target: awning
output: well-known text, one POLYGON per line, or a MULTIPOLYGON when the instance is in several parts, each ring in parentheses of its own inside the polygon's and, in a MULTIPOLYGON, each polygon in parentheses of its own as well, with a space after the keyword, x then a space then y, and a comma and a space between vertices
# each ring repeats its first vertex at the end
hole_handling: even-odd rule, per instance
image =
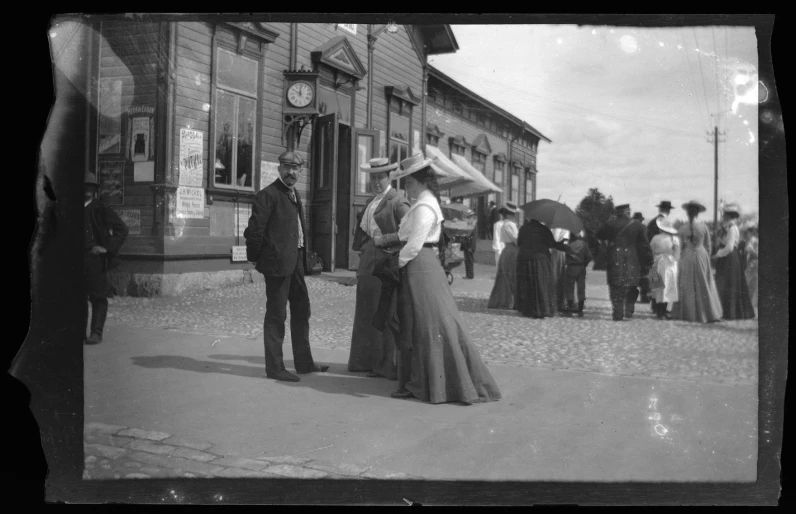
POLYGON ((475 179, 445 156, 443 152, 433 145, 426 145, 425 149, 426 153, 426 158, 436 159, 432 166, 441 176, 438 178, 438 182, 443 189, 447 189, 456 186, 472 183, 475 179))
POLYGON ((480 171, 475 168, 462 156, 456 154, 452 156, 456 165, 466 172, 473 178, 473 182, 451 188, 450 196, 455 197, 459 196, 463 197, 494 193, 503 193, 502 189, 487 179, 480 171))

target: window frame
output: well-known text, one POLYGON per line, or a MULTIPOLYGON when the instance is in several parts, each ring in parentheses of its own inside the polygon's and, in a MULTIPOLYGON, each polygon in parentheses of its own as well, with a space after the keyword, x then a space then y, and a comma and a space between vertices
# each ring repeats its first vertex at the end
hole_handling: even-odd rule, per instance
POLYGON ((519 205, 520 181, 519 176, 519 172, 520 168, 516 166, 511 166, 512 169, 510 173, 509 182, 509 196, 512 202, 519 205), (515 177, 516 179, 516 188, 515 185, 515 177))
POLYGON ((265 52, 257 54, 245 48, 240 51, 231 44, 225 41, 220 41, 216 34, 213 45, 213 60, 211 64, 211 107, 209 121, 209 152, 210 156, 207 174, 207 190, 218 193, 236 195, 242 193, 248 193, 253 195, 256 191, 260 177, 260 159, 256 158, 260 154, 262 125, 262 102, 264 82, 264 58, 265 52), (233 148, 232 169, 229 174, 236 173, 238 152, 237 143, 237 134, 240 111, 240 97, 254 102, 254 118, 252 147, 251 186, 239 186, 233 177, 232 184, 216 183, 214 164, 215 166, 219 133, 217 129, 218 117, 218 97, 222 93, 235 97, 235 141, 233 148), (257 89, 255 97, 249 92, 225 86, 219 84, 219 55, 222 50, 236 57, 254 61, 257 66, 257 89))
POLYGON ((504 186, 505 185, 504 181, 506 169, 506 163, 497 159, 495 159, 493 164, 494 166, 493 180, 496 185, 504 186), (500 180, 497 179, 499 172, 500 180))
MULTIPOLYGON (((410 157, 413 146, 413 141, 414 133, 413 129, 414 115, 414 107, 412 104, 394 96, 390 96, 387 102, 387 127, 386 156, 393 164, 392 158, 393 148, 397 147, 397 153, 398 163, 402 161, 401 150, 405 149, 406 158, 410 157), (408 117, 408 132, 406 141, 394 138, 392 134, 393 116, 408 117)), ((405 177, 397 181, 391 181, 392 187, 399 191, 404 191, 405 177)))
POLYGON ((533 195, 533 186, 535 178, 533 173, 531 172, 529 168, 525 168, 525 188, 526 186, 525 195, 525 204, 534 200, 533 195))

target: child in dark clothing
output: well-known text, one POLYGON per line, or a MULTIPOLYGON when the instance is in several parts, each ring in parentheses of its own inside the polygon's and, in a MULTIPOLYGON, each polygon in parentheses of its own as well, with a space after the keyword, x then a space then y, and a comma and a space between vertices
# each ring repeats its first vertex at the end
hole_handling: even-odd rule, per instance
POLYGON ((564 314, 565 317, 572 317, 572 312, 575 312, 574 305, 575 305, 574 292, 577 283, 578 300, 578 317, 583 317, 583 309, 585 301, 585 290, 586 268, 593 258, 586 241, 577 234, 572 233, 570 238, 569 249, 566 255, 567 276, 566 278, 567 282, 566 287, 567 310, 564 314))

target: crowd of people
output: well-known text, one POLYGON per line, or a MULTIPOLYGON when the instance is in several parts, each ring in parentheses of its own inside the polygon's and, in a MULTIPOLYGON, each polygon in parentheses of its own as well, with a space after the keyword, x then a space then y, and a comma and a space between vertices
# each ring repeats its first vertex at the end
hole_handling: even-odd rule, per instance
MULTIPOLYGON (((357 275, 356 308, 348 366, 350 372, 365 372, 368 377, 398 380, 393 398, 413 398, 432 403, 458 402, 473 403, 500 400, 502 394, 472 341, 459 312, 437 253, 444 219, 440 206, 439 183, 431 160, 418 153, 398 164, 379 157, 363 166, 375 194, 358 216, 352 249, 361 253, 357 275), (389 184, 404 179, 406 195, 399 194, 389 184)), ((758 247, 756 227, 750 226, 741 234, 737 221, 741 212, 736 204, 725 205, 717 252, 711 255, 711 238, 706 224, 697 218, 706 208, 696 200, 682 204, 689 220, 677 231, 668 218, 672 205, 664 200, 656 217, 645 227, 640 216, 631 217, 629 204, 616 206, 616 216, 599 229, 595 236, 606 244, 605 261, 614 321, 632 318, 639 292, 648 297, 656 317, 707 323, 728 319, 754 319, 757 300, 757 265, 758 247)), ((304 164, 297 152, 287 151, 279 156, 279 177, 256 195, 245 236, 248 260, 264 275, 266 292, 264 335, 266 377, 292 383, 301 379, 285 368, 282 351, 288 303, 294 365, 297 374, 328 371, 329 366, 315 363, 309 343, 310 302, 304 276, 308 270, 303 202, 295 187, 304 164)), ((558 314, 584 316, 586 268, 594 258, 582 234, 575 234, 530 217, 518 228, 518 206, 507 201, 492 226, 497 273, 487 306, 492 309, 513 309, 538 320, 558 314)), ((87 344, 100 343, 107 310, 107 270, 128 232, 116 213, 97 198, 97 179, 89 173, 85 181, 85 274, 87 296, 92 306, 91 335, 85 339, 87 344)))
MULTIPOLYGON (((739 227, 740 208, 735 203, 724 206, 722 223, 718 235, 718 249, 712 254, 709 228, 698 217, 706 208, 696 200, 682 204, 688 220, 678 231, 669 218, 672 208, 670 200, 657 205, 659 214, 645 226, 640 212, 631 216, 629 204, 615 206, 616 215, 596 231, 595 237, 603 251, 613 319, 619 321, 632 318, 637 301, 650 304, 652 312, 661 320, 676 319, 706 323, 726 320, 754 318, 757 305, 757 267, 758 249, 757 228, 755 224, 739 227)), ((540 319, 558 314, 567 317, 584 315, 586 266, 595 259, 582 233, 575 234, 559 228, 549 228, 541 220, 529 218, 518 231, 516 224, 517 207, 510 202, 497 210, 501 219, 495 222, 492 242, 497 264, 495 281, 487 306, 492 309, 515 309, 525 316, 540 319)))

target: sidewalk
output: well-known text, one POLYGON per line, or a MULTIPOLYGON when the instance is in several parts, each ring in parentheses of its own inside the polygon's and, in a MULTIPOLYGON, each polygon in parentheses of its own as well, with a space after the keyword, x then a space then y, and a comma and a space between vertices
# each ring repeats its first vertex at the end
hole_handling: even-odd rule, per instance
MULTIPOLYGON (((316 361, 331 365, 327 373, 304 375, 298 384, 266 380, 261 338, 202 336, 160 329, 131 328, 108 321, 106 343, 85 349, 85 409, 88 475, 126 476, 133 473, 151 476, 242 476, 252 472, 286 476, 342 476, 420 477, 430 479, 629 481, 753 481, 756 477, 757 441, 757 384, 717 384, 488 363, 504 397, 499 402, 468 406, 454 404, 432 405, 414 400, 398 400, 388 397, 397 383, 346 371, 347 341, 334 348, 313 348, 316 361)), ((292 368, 290 345, 285 347, 287 368, 292 368)))

